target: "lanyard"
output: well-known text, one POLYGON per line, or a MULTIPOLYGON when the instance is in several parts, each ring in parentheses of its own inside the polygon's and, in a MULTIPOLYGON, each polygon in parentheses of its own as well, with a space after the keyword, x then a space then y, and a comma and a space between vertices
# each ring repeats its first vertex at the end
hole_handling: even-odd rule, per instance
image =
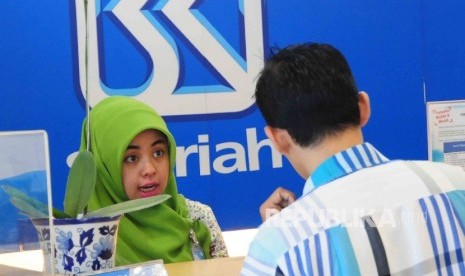
POLYGON ((191 241, 191 249, 192 255, 194 260, 202 260, 206 259, 202 248, 201 247, 193 229, 190 229, 189 233, 189 237, 191 241))

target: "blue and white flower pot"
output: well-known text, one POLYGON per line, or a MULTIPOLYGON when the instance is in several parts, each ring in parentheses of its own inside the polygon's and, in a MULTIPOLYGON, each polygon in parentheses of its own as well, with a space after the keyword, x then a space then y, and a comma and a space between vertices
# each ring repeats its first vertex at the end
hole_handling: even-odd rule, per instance
POLYGON ((52 246, 50 240, 51 236, 49 222, 49 218, 39 219, 33 219, 32 221, 37 231, 44 257, 44 271, 50 273, 53 267, 55 273, 66 275, 72 275, 110 269, 114 267, 114 262, 119 222, 122 215, 111 217, 103 217, 76 219, 53 219, 54 247, 52 253, 52 246))

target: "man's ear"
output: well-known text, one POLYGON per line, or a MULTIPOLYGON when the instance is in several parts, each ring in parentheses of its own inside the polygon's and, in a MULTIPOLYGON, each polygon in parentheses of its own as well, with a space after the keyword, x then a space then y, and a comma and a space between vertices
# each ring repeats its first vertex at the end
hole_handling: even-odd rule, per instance
POLYGON ((361 127, 365 126, 368 122, 371 114, 370 100, 368 95, 366 92, 362 91, 360 92, 359 93, 359 100, 360 120, 360 127, 361 127))
POLYGON ((284 155, 288 152, 291 144, 292 139, 287 131, 287 130, 282 129, 269 126, 266 126, 264 130, 266 135, 271 141, 273 145, 279 153, 283 154, 284 155))

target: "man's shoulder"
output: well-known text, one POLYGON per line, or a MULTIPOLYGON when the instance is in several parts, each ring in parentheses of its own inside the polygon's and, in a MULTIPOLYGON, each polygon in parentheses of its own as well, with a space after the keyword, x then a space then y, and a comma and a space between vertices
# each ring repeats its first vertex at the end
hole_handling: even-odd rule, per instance
POLYGON ((404 160, 403 162, 416 164, 425 168, 430 168, 432 167, 448 172, 452 171, 460 174, 465 175, 465 170, 461 166, 457 165, 450 164, 442 162, 435 162, 427 160, 404 160))
POLYGON ((331 184, 342 182, 359 183, 366 181, 371 182, 382 180, 381 182, 389 183, 403 181, 411 181, 412 177, 418 179, 422 182, 427 182, 430 184, 438 184, 443 192, 452 189, 465 189, 465 171, 463 167, 440 162, 434 162, 426 160, 393 160, 379 165, 361 169, 348 174, 343 177, 333 180, 331 184), (445 186, 445 190, 442 187, 445 186))
POLYGON ((409 167, 419 175, 425 175, 431 178, 435 182, 443 182, 450 183, 454 189, 465 189, 465 170, 461 166, 453 165, 441 162, 421 161, 404 161, 409 167))

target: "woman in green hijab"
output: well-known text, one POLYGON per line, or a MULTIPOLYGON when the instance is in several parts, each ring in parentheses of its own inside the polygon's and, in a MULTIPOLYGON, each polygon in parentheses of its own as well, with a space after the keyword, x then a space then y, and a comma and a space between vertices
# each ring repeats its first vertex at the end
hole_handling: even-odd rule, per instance
MULTIPOLYGON (((204 258, 227 257, 227 252, 221 231, 210 207, 199 202, 189 200, 178 194, 174 171, 176 147, 175 141, 166 124, 153 108, 131 97, 111 96, 98 103, 90 112, 90 149, 95 158, 97 166, 97 185, 88 207, 90 211, 132 199, 153 196, 162 193, 171 195, 170 199, 159 205, 146 209, 125 214, 119 224, 116 258, 116 266, 126 265, 163 258, 164 263, 178 262, 204 258)), ((81 139, 81 149, 87 149, 87 124, 85 119, 81 139)))

